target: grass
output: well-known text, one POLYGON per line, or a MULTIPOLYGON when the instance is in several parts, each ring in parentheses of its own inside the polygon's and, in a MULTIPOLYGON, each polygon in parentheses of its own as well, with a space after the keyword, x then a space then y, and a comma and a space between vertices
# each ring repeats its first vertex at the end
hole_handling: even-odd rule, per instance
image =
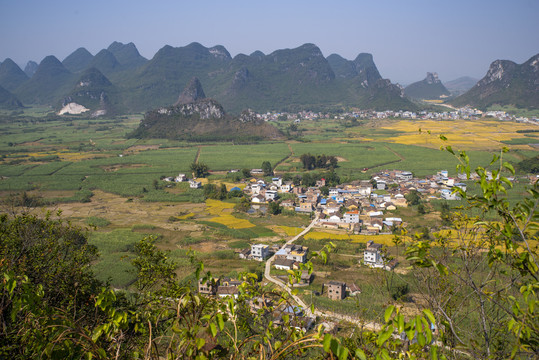
POLYGON ((111 286, 118 288, 126 288, 135 280, 134 269, 130 262, 134 257, 134 245, 147 235, 135 232, 130 229, 119 229, 109 232, 94 232, 90 233, 89 244, 97 247, 100 254, 99 260, 92 266, 97 278, 103 281, 110 280, 111 286))
POLYGON ((260 237, 265 237, 278 236, 273 231, 267 228, 261 226, 257 226, 248 228, 234 229, 230 228, 225 225, 216 222, 210 221, 197 221, 197 223, 205 225, 209 227, 215 234, 235 239, 242 239, 247 240, 260 237))
POLYGON ((249 145, 209 145, 200 147, 200 156, 199 161, 208 165, 211 170, 224 170, 248 168, 249 169, 256 168, 260 168, 264 161, 268 161, 273 165, 290 154, 290 152, 286 144, 282 143, 261 143, 263 144, 249 145))
POLYGON ((104 218, 92 216, 86 219, 86 224, 93 227, 100 228, 106 227, 112 223, 108 220, 104 218))

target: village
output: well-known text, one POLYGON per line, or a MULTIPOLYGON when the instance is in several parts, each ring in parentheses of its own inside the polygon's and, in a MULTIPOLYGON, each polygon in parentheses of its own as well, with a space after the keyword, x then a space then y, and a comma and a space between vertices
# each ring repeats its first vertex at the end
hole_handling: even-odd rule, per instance
MULTIPOLYGON (((312 220, 310 227, 314 228, 338 230, 351 234, 375 235, 389 234, 400 225, 406 225, 401 218, 387 215, 399 207, 409 207, 407 195, 414 192, 423 198, 454 200, 460 200, 456 187, 466 191, 465 174, 455 178, 448 177, 448 171, 444 170, 423 179, 415 178, 411 172, 399 170, 384 170, 373 175, 370 180, 359 180, 326 189, 326 179, 321 179, 312 187, 295 186, 292 181, 285 181, 280 177, 273 177, 270 182, 262 179, 262 169, 251 169, 252 178, 247 180, 242 192, 251 199, 251 204, 259 208, 273 202, 279 202, 284 209, 302 214, 309 214, 312 220)), ((268 269, 290 271, 299 271, 302 275, 291 287, 309 286, 313 276, 303 268, 309 257, 309 247, 292 243, 299 235, 280 246, 276 244, 252 243, 250 247, 238 250, 237 256, 242 259, 262 262, 266 261, 266 279, 284 288, 289 288, 285 275, 271 276, 268 269)), ((390 271, 398 265, 397 260, 386 258, 386 250, 382 244, 369 240, 358 260, 358 265, 390 271)), ((238 296, 242 281, 224 277, 199 282, 198 291, 203 294, 220 297, 238 296)), ((340 301, 361 291, 357 284, 332 279, 324 283, 322 291, 317 294, 335 301, 340 301)), ((313 314, 301 304, 301 300, 297 299, 298 307, 282 307, 277 313, 275 323, 282 321, 282 316, 293 313, 301 328, 308 329, 314 324, 313 314)), ((175 181, 190 181, 190 186, 195 188, 201 186, 197 180, 188 180, 183 173, 175 181)), ((256 311, 256 304, 251 304, 252 309, 256 311)))
POLYGON ((283 120, 294 121, 298 123, 302 120, 312 120, 332 118, 341 120, 350 119, 393 119, 450 120, 464 119, 469 120, 476 120, 482 118, 490 118, 505 121, 512 121, 522 123, 539 124, 539 119, 536 117, 525 117, 512 115, 503 110, 482 111, 478 109, 467 107, 454 109, 452 111, 427 111, 425 110, 416 112, 412 111, 392 110, 377 111, 369 110, 357 110, 335 114, 307 111, 302 111, 297 113, 277 112, 271 112, 255 115, 260 119, 267 121, 274 121, 283 120))

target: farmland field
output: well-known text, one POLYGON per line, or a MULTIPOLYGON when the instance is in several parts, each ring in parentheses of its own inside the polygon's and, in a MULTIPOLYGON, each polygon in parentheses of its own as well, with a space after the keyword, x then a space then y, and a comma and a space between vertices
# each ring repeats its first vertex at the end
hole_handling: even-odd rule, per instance
MULTIPOLYGON (((530 130, 530 125, 484 120, 474 122, 462 121, 361 120, 355 124, 348 121, 330 119, 300 122, 302 135, 285 141, 248 144, 220 143, 189 143, 184 141, 153 139, 142 140, 128 139, 124 136, 138 126, 141 116, 135 115, 115 119, 43 118, 48 109, 28 109, 23 116, 3 123, 0 135, 0 195, 5 196, 25 192, 41 201, 46 209, 63 211, 62 216, 81 226, 88 226, 88 218, 101 219, 102 227, 90 234, 90 242, 99 247, 103 255, 95 265, 95 272, 103 279, 111 277, 113 286, 126 288, 134 278, 123 270, 130 269, 129 260, 133 255, 133 244, 144 236, 155 234, 159 248, 171 251, 169 256, 179 263, 178 275, 183 279, 192 275, 188 256, 191 249, 213 274, 233 274, 246 270, 261 271, 263 264, 238 259, 235 251, 255 242, 279 244, 300 232, 310 221, 308 216, 287 213, 275 216, 256 211, 252 216, 234 211, 237 199, 205 201, 203 189, 190 189, 187 183, 166 183, 161 178, 185 173, 190 178, 190 164, 197 160, 208 165, 211 176, 201 182, 244 188, 247 184, 225 173, 230 170, 261 168, 264 161, 270 161, 278 175, 303 173, 300 156, 305 153, 332 155, 338 158, 337 174, 344 180, 369 179, 372 174, 385 169, 409 170, 420 178, 444 169, 455 177, 455 158, 447 152, 438 150, 441 144, 468 151, 473 166, 489 164, 493 152, 499 152, 504 145, 512 150, 503 155, 505 160, 514 163, 538 155, 534 145, 539 139, 534 133, 517 133, 517 130, 530 130), (447 144, 439 140, 438 133, 448 137, 447 144)), ((341 250, 332 266, 321 266, 322 270, 342 269, 354 281, 362 280, 352 273, 358 262, 354 257, 366 241, 373 240, 392 246, 392 235, 369 237, 317 230, 307 234, 301 241, 316 248, 326 241, 334 241, 341 250)), ((428 207, 430 213, 419 226, 430 226, 438 220, 438 203, 434 200, 428 207)), ((397 209, 394 214, 411 220, 418 216, 415 209, 397 209)), ((519 183, 509 197, 512 202, 521 196, 525 186, 519 183)), ((276 125, 284 130, 290 122, 281 122, 276 125)))

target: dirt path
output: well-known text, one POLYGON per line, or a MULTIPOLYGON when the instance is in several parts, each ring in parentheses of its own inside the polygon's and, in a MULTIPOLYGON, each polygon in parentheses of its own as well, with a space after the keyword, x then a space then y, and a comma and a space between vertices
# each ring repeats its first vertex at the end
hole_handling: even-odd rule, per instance
POLYGON ((395 151, 386 145, 384 145, 384 147, 395 155, 401 160, 399 161, 404 161, 405 159, 405 157, 404 157, 400 154, 395 151))
POLYGON ((199 146, 197 152, 197 154, 196 154, 194 162, 197 163, 198 163, 200 156, 201 150, 201 146, 199 146))
POLYGON ((276 163, 273 167, 274 171, 276 170, 279 165, 285 162, 289 159, 294 156, 294 153, 292 148, 290 144, 288 142, 287 145, 290 151, 290 154, 285 157, 276 163))

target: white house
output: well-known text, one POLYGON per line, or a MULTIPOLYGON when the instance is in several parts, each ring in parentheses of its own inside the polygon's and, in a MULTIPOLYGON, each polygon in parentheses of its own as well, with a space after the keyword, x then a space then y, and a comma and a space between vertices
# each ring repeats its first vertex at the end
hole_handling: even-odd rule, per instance
POLYGON ((367 246, 364 252, 364 263, 368 266, 378 268, 384 267, 384 261, 383 256, 381 252, 382 248, 382 244, 375 243, 371 240, 372 241, 367 242, 367 246))
POLYGON ((280 190, 279 191, 283 193, 287 193, 291 191, 293 183, 289 181, 290 182, 285 182, 280 186, 280 190))
POLYGON ((254 195, 253 197, 252 195, 251 202, 254 203, 264 203, 265 201, 265 197, 261 195, 254 195))
POLYGON ((258 183, 253 183, 255 184, 251 184, 251 194, 256 195, 258 195, 260 193, 261 187, 258 183))
POLYGON ((276 178, 272 178, 272 183, 278 186, 278 187, 282 186, 283 182, 282 184, 282 178, 278 177, 274 177, 276 178))
POLYGON ((202 186, 201 182, 191 179, 190 181, 189 179, 189 182, 190 188, 197 189, 202 187, 202 186))
POLYGON ((277 191, 271 190, 266 190, 265 193, 265 199, 266 201, 271 200, 276 200, 278 198, 278 194, 277 191))
POLYGON ((408 180, 412 180, 413 179, 413 175, 412 172, 406 171, 404 171, 400 173, 399 178, 404 181, 408 180))
POLYGON ((459 200, 461 199, 459 195, 456 193, 452 193, 452 191, 448 189, 441 189, 440 191, 440 195, 442 199, 447 200, 459 200))
POLYGON ((357 211, 349 211, 345 213, 343 217, 343 221, 346 223, 359 223, 360 220, 359 215, 359 211, 355 210, 357 211))
POLYGON ((308 247, 304 247, 300 245, 291 244, 287 244, 282 248, 278 250, 275 254, 275 258, 276 260, 280 259, 284 259, 291 260, 296 262, 303 263, 306 261, 308 251, 308 247))
POLYGON ((187 178, 185 174, 180 173, 174 180, 176 182, 183 182, 187 181, 187 178))
POLYGON ((269 257, 269 245, 261 244, 255 244, 251 245, 251 256, 254 260, 261 261, 269 257))
POLYGON ((274 263, 274 267, 277 269, 284 270, 292 270, 295 262, 294 260, 286 259, 287 258, 283 259, 282 258, 280 259, 276 259, 274 263))

